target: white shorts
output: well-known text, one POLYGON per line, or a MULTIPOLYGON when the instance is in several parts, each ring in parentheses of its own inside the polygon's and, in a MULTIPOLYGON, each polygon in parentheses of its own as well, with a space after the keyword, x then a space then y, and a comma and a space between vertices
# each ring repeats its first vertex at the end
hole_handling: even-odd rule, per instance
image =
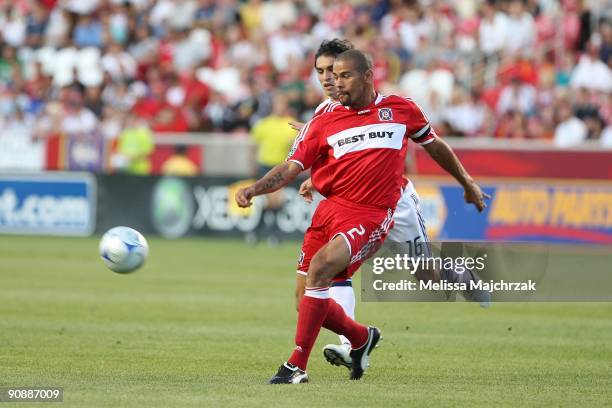
POLYGON ((416 249, 417 254, 430 255, 429 244, 428 246, 429 239, 427 235, 424 218, 421 212, 419 202, 419 197, 412 183, 410 181, 407 186, 404 188, 393 217, 394 225, 390 231, 387 239, 394 242, 410 243, 413 249, 416 249))

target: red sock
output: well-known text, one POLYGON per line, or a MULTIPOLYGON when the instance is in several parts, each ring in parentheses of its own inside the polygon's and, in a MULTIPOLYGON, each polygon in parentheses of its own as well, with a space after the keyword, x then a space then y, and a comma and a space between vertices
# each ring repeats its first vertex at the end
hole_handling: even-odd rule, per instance
POLYGON ((306 371, 309 356, 328 312, 330 302, 328 288, 307 288, 306 294, 302 299, 299 305, 298 317, 295 341, 296 347, 289 359, 288 362, 306 371), (310 291, 314 292, 317 297, 309 296, 310 291))
POLYGON ((335 334, 343 335, 351 342, 352 348, 359 348, 366 343, 369 334, 367 327, 356 322, 348 316, 340 305, 331 298, 329 301, 329 309, 326 318, 323 323, 323 327, 334 332, 335 334))

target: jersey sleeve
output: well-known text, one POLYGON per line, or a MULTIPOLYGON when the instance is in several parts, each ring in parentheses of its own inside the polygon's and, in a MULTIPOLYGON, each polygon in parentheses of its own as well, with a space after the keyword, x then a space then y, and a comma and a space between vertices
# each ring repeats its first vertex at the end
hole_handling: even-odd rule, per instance
POLYGON ((319 136, 320 132, 317 118, 315 117, 306 123, 295 139, 289 153, 286 161, 291 161, 300 165, 303 170, 309 169, 320 153, 320 143, 319 136))
POLYGON ((327 99, 317 106, 313 115, 313 118, 318 116, 324 113, 330 112, 334 110, 340 106, 342 106, 339 102, 333 101, 329 98, 327 99))
POLYGON ((437 136, 427 117, 420 106, 415 102, 407 98, 406 100, 408 112, 407 135, 412 141, 421 145, 425 145, 432 142, 437 136))

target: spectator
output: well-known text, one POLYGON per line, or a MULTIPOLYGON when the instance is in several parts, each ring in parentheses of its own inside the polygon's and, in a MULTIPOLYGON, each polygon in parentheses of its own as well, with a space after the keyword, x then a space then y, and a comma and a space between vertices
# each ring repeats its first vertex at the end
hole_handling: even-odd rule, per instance
POLYGON ((198 79, 194 69, 187 70, 181 77, 180 80, 181 87, 185 90, 184 103, 184 107, 192 119, 191 121, 193 124, 191 128, 197 130, 201 129, 203 120, 203 113, 209 101, 210 95, 210 88, 198 79))
POLYGON ((303 42, 297 33, 291 31, 289 26, 282 26, 278 32, 272 34, 269 39, 268 44, 272 61, 276 70, 279 72, 285 72, 292 63, 296 63, 304 58, 303 42))
POLYGON ((37 2, 34 2, 32 14, 28 15, 26 22, 26 42, 28 46, 36 48, 41 46, 43 44, 43 40, 47 25, 48 12, 42 5, 37 2))
POLYGON ((485 122, 486 108, 483 104, 479 102, 479 96, 477 92, 472 92, 469 96, 460 88, 456 88, 451 104, 447 108, 443 110, 442 119, 449 124, 449 134, 455 136, 474 136, 479 135, 485 122))
POLYGON ((82 48, 91 46, 92 47, 102 47, 103 43, 103 27, 101 22, 96 20, 89 14, 79 16, 77 24, 74 30, 73 37, 74 44, 78 47, 82 48))
POLYGON ((539 108, 539 116, 532 116, 528 121, 528 133, 531 138, 536 139, 553 140, 555 128, 555 113, 553 105, 539 108))
POLYGON ((398 28, 398 34, 403 48, 409 55, 413 55, 417 53, 420 41, 420 34, 418 25, 419 19, 417 11, 411 7, 404 7, 402 10, 402 18, 398 28))
POLYGON ((137 97, 134 92, 130 92, 127 82, 123 81, 115 81, 117 82, 112 82, 105 86, 101 96, 103 103, 115 110, 126 112, 130 111, 136 103, 137 97))
POLYGON ((485 0, 482 6, 481 12, 482 16, 479 28, 479 45, 481 50, 485 55, 490 56, 494 55, 499 52, 504 48, 507 36, 508 28, 508 19, 506 15, 496 9, 494 0, 485 0))
POLYGON ((135 60, 139 66, 139 71, 146 70, 148 66, 152 65, 154 60, 157 56, 157 52, 161 42, 155 37, 150 29, 147 25, 142 24, 136 27, 134 35, 134 40, 128 47, 128 51, 135 60))
POLYGON ((126 122, 126 126, 119 136, 116 153, 112 159, 114 168, 127 174, 142 175, 150 174, 151 168, 150 156, 154 148, 154 142, 152 133, 146 124, 146 122, 134 115, 129 115, 126 122))
POLYGON ((2 36, 7 45, 13 47, 19 47, 25 44, 26 34, 26 21, 19 10, 16 8, 9 8, 7 11, 7 16, 2 28, 2 36))
POLYGON ((452 71, 446 68, 441 61, 433 61, 427 68, 427 70, 418 69, 414 69, 407 72, 401 77, 399 85, 403 93, 409 96, 429 111, 432 104, 432 96, 436 93, 437 102, 443 107, 449 103, 453 95, 454 76, 452 71))
POLYGON ((175 8, 175 2, 171 0, 161 0, 154 2, 153 6, 149 12, 149 19, 151 26, 155 27, 159 27, 167 23, 174 12, 175 8))
POLYGON ((84 100, 86 108, 93 112, 99 119, 102 115, 103 106, 103 102, 101 98, 101 91, 100 87, 89 87, 85 88, 84 100))
POLYGON ((129 22, 128 11, 125 3, 113 3, 111 6, 111 11, 108 20, 108 29, 110 40, 124 45, 128 40, 130 27, 129 26, 129 22))
POLYGON ((180 107, 174 106, 167 102, 164 102, 155 117, 151 122, 151 129, 157 132, 172 132, 176 133, 187 132, 189 129, 189 122, 184 112, 180 107))
POLYGON ((502 115, 511 111, 518 111, 524 114, 531 114, 535 106, 536 98, 535 88, 530 84, 522 82, 520 78, 516 77, 511 80, 511 83, 503 88, 501 92, 497 106, 497 113, 502 115))
POLYGON ((67 138, 67 160, 69 169, 74 170, 84 170, 97 172, 101 170, 103 159, 101 143, 102 137, 99 131, 99 122, 94 113, 85 106, 83 96, 78 88, 67 88, 62 97, 64 103, 62 117, 59 123, 59 132, 67 138))
POLYGON ((18 61, 17 61, 15 48, 9 46, 5 46, 1 48, 0 61, 0 81, 6 83, 10 82, 13 78, 13 73, 15 69, 20 69, 18 61))
POLYGON ((591 41, 588 46, 588 51, 580 57, 578 64, 573 71, 571 75, 570 85, 574 88, 585 88, 608 93, 612 92, 612 71, 608 65, 599 59, 599 46, 596 41, 591 41))
MULTIPOLYGON (((254 0, 243 3, 240 9, 240 17, 242 24, 248 35, 250 37, 256 36, 262 27, 262 14, 263 4, 262 0, 254 0)), ((211 0, 200 0, 206 2, 211 0)))
POLYGON ((106 105, 103 109, 100 129, 102 134, 103 138, 108 141, 112 141, 118 138, 122 131, 123 121, 123 116, 122 112, 114 108, 110 105, 106 105))
POLYGON ((106 52, 102 58, 101 63, 103 70, 109 74, 113 81, 120 81, 133 79, 136 74, 136 61, 129 53, 125 51, 123 46, 119 43, 114 42, 110 44, 106 52))
POLYGON ((523 0, 511 0, 508 9, 508 17, 506 29, 505 49, 509 54, 519 53, 529 53, 533 52, 534 41, 536 37, 536 33, 535 24, 532 15, 527 12, 524 5, 523 0))
POLYGON ((198 168, 194 162, 187 156, 187 147, 183 145, 179 145, 175 147, 174 154, 164 162, 161 169, 161 173, 168 176, 191 177, 198 175, 198 168))
MULTIPOLYGON (((290 110, 288 100, 284 94, 278 92, 273 95, 273 109, 271 114, 255 124, 251 132, 252 137, 258 147, 258 152, 257 156, 258 168, 257 174, 258 178, 264 175, 274 167, 284 161, 296 136, 296 131, 289 126, 289 122, 295 120, 295 115, 290 110)), ((267 236, 269 244, 276 245, 279 240, 276 226, 276 215, 284 200, 281 189, 273 194, 268 195, 262 222, 253 236, 247 236, 247 241, 255 241, 262 236, 267 236)))
POLYGON ((495 133, 497 137, 505 139, 528 139, 527 126, 527 120, 525 116, 521 111, 515 110, 508 110, 501 118, 499 122, 495 133))
MULTIPOLYGON (((272 113, 273 99, 273 93, 271 81, 266 75, 261 75, 253 79, 254 85, 255 110, 250 119, 250 125, 252 126, 257 122, 272 113)), ((320 99, 317 104, 320 103, 320 99)))
POLYGON ((285 0, 270 0, 263 3, 260 12, 261 18, 261 22, 265 22, 261 26, 266 34, 273 34, 278 31, 282 31, 283 27, 287 28, 293 26, 297 19, 297 10, 294 2, 285 0))
POLYGON ((183 31, 188 31, 191 26, 192 28, 195 18, 195 14, 198 8, 197 2, 193 0, 186 0, 188 1, 174 2, 172 13, 168 16, 170 25, 170 27, 176 30, 183 31))
POLYGON ((559 122, 554 133, 554 145, 558 147, 572 147, 578 145, 587 138, 587 134, 588 130, 584 122, 575 116, 572 110, 570 103, 566 101, 562 101, 558 107, 559 122))
POLYGON ((98 125, 98 120, 93 112, 85 106, 83 96, 78 90, 73 88, 65 90, 65 99, 64 108, 59 130, 64 134, 76 136, 81 135, 90 135, 94 133, 98 125))
POLYGON ((191 69, 201 64, 201 62, 210 57, 211 53, 211 34, 206 30, 198 29, 191 31, 185 30, 180 32, 179 36, 173 45, 172 57, 175 71, 181 73, 191 69))
POLYGON ((50 13, 48 23, 46 27, 45 36, 46 40, 45 45, 56 46, 64 42, 69 37, 70 25, 68 14, 67 10, 60 7, 55 7, 50 13))
POLYGON ((228 46, 229 44, 228 52, 228 56, 232 64, 238 66, 243 66, 251 68, 260 64, 263 62, 262 56, 258 52, 256 46, 244 36, 242 28, 238 25, 234 25, 229 27, 228 26, 227 36, 228 46))
POLYGON ((278 92, 273 95, 273 106, 272 113, 255 124, 251 132, 252 137, 258 146, 258 162, 259 166, 258 175, 263 175, 276 165, 284 161, 297 133, 287 123, 296 119, 290 110, 287 98, 284 94, 278 92))
POLYGON ((214 0, 197 0, 197 5, 196 10, 194 16, 194 24, 198 26, 207 27, 211 27, 212 20, 215 15, 216 11, 216 5, 214 0))
POLYGON ((602 135, 600 141, 600 145, 605 148, 608 149, 612 149, 612 125, 608 125, 602 132, 602 135))

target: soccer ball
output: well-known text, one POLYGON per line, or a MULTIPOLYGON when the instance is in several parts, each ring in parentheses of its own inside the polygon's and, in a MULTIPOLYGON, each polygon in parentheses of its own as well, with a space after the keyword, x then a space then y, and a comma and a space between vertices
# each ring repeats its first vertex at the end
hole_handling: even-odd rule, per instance
POLYGON ((106 266, 113 271, 122 274, 129 273, 137 269, 143 265, 148 255, 148 245, 146 239, 137 231, 131 228, 123 226, 119 226, 111 229, 102 236, 99 247, 99 253, 106 266))

